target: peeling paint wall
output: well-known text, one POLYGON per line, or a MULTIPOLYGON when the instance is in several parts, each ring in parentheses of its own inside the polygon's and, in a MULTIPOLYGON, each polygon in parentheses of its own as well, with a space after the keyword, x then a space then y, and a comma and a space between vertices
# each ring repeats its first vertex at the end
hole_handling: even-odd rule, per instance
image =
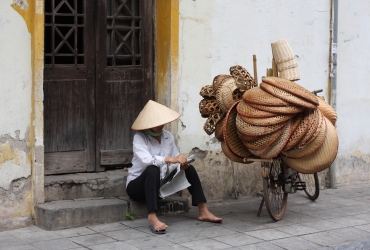
MULTIPOLYGON (((43 22, 39 22, 37 15, 43 15, 43 0, 1 0, 0 6, 0 98, 2 102, 0 108, 0 230, 24 226, 29 224, 32 216, 35 202, 35 191, 39 186, 35 180, 36 173, 41 172, 38 168, 34 168, 36 160, 35 153, 40 155, 34 145, 42 147, 43 143, 42 132, 42 119, 38 122, 33 119, 39 116, 42 106, 42 87, 43 37, 43 22), (41 90, 36 88, 35 79, 41 80, 41 90), (35 101, 41 100, 41 109, 36 107, 35 101), (34 30, 41 25, 41 33, 34 30), (35 129, 39 132, 41 127, 41 132, 35 133, 35 129), (34 143, 37 136, 38 141, 34 143)), ((43 180, 38 183, 43 185, 43 180)), ((37 160, 42 161, 40 156, 37 160)))
MULTIPOLYGON (((221 150, 220 144, 213 135, 209 136, 203 131, 203 126, 206 120, 200 116, 198 105, 202 98, 199 94, 201 87, 212 84, 213 78, 219 74, 229 74, 229 68, 234 65, 243 65, 253 76, 253 55, 257 55, 257 69, 259 79, 266 74, 266 68, 271 68, 272 58, 271 43, 281 39, 287 39, 295 53, 301 77, 300 84, 310 90, 324 89, 323 95, 328 99, 328 89, 330 34, 330 0, 303 1, 298 4, 295 0, 275 1, 235 0, 231 2, 218 0, 209 0, 205 1, 195 0, 180 0, 179 9, 180 16, 179 27, 179 49, 178 72, 179 84, 177 98, 178 107, 181 115, 178 125, 178 144, 181 152, 186 153, 192 152, 194 147, 206 153, 203 160, 197 160, 195 165, 206 188, 207 197, 213 199, 221 199, 229 197, 234 193, 238 195, 247 195, 261 192, 262 185, 259 163, 248 165, 233 163, 226 159, 221 150)), ((326 185, 326 172, 321 174, 322 187, 326 185)))
POLYGON ((367 82, 367 78, 370 65, 370 52, 368 48, 370 44, 370 34, 367 32, 370 21, 370 2, 366 1, 360 1, 340 0, 338 7, 338 42, 337 57, 338 61, 337 65, 337 107, 338 117, 337 128, 340 140, 339 151, 336 164, 336 177, 339 184, 368 181, 370 180, 370 132, 369 128, 370 116, 370 86, 367 82))

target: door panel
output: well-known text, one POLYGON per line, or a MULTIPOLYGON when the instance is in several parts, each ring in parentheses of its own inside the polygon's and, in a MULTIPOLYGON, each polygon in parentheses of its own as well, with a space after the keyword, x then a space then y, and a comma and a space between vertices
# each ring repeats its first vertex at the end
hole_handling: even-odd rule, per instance
POLYGON ((91 171, 95 171, 95 103, 94 99, 95 77, 93 73, 95 69, 94 56, 94 24, 93 5, 86 4, 88 0, 47 0, 45 4, 45 55, 44 78, 44 134, 45 156, 45 174, 52 174, 91 171))
POLYGON ((97 33, 101 34, 98 45, 100 52, 106 52, 98 54, 96 95, 97 109, 97 141, 96 162, 102 171, 105 165, 113 165, 129 163, 132 156, 132 139, 134 133, 131 129, 131 125, 138 114, 147 101, 153 97, 152 78, 153 73, 152 69, 153 65, 152 46, 153 42, 152 19, 152 1, 148 0, 101 0, 103 8, 100 8, 97 33))

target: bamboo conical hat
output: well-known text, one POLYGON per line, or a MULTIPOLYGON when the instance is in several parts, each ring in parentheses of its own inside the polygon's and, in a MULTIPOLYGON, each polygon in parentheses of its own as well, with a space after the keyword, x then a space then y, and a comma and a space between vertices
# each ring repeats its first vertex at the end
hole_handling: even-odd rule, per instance
POLYGON ((148 129, 169 123, 179 118, 180 114, 173 110, 163 105, 151 100, 149 100, 140 113, 134 122, 131 127, 134 130, 143 130, 148 129))

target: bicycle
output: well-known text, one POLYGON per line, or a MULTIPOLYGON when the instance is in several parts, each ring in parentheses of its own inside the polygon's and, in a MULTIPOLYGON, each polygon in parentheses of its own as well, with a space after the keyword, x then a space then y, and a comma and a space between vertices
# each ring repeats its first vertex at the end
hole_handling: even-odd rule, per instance
MULTIPOLYGON (((274 221, 278 221, 282 219, 285 213, 287 204, 288 194, 290 193, 294 193, 299 190, 304 191, 308 198, 313 201, 319 197, 319 181, 317 173, 311 174, 303 174, 295 171, 290 168, 279 157, 271 160, 263 159, 253 159, 256 161, 261 161, 263 184, 263 196, 257 215, 259 217, 265 201, 266 203, 266 207, 269 215, 274 221)), ((323 91, 322 89, 311 92, 317 96, 317 94, 323 91)))

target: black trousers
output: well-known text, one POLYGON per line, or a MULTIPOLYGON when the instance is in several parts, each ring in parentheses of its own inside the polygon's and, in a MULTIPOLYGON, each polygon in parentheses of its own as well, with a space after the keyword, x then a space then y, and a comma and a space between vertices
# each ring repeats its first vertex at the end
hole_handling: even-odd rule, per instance
MULTIPOLYGON (((140 176, 130 182, 127 187, 126 191, 130 198, 136 201, 146 201, 148 208, 148 213, 154 212, 158 210, 158 206, 157 202, 159 198, 160 176, 160 171, 158 167, 153 165, 149 165, 140 176)), ((206 198, 205 198, 199 177, 194 167, 191 164, 185 171, 186 177, 191 186, 188 187, 188 191, 192 196, 192 205, 196 206, 200 203, 206 202, 206 198)))

